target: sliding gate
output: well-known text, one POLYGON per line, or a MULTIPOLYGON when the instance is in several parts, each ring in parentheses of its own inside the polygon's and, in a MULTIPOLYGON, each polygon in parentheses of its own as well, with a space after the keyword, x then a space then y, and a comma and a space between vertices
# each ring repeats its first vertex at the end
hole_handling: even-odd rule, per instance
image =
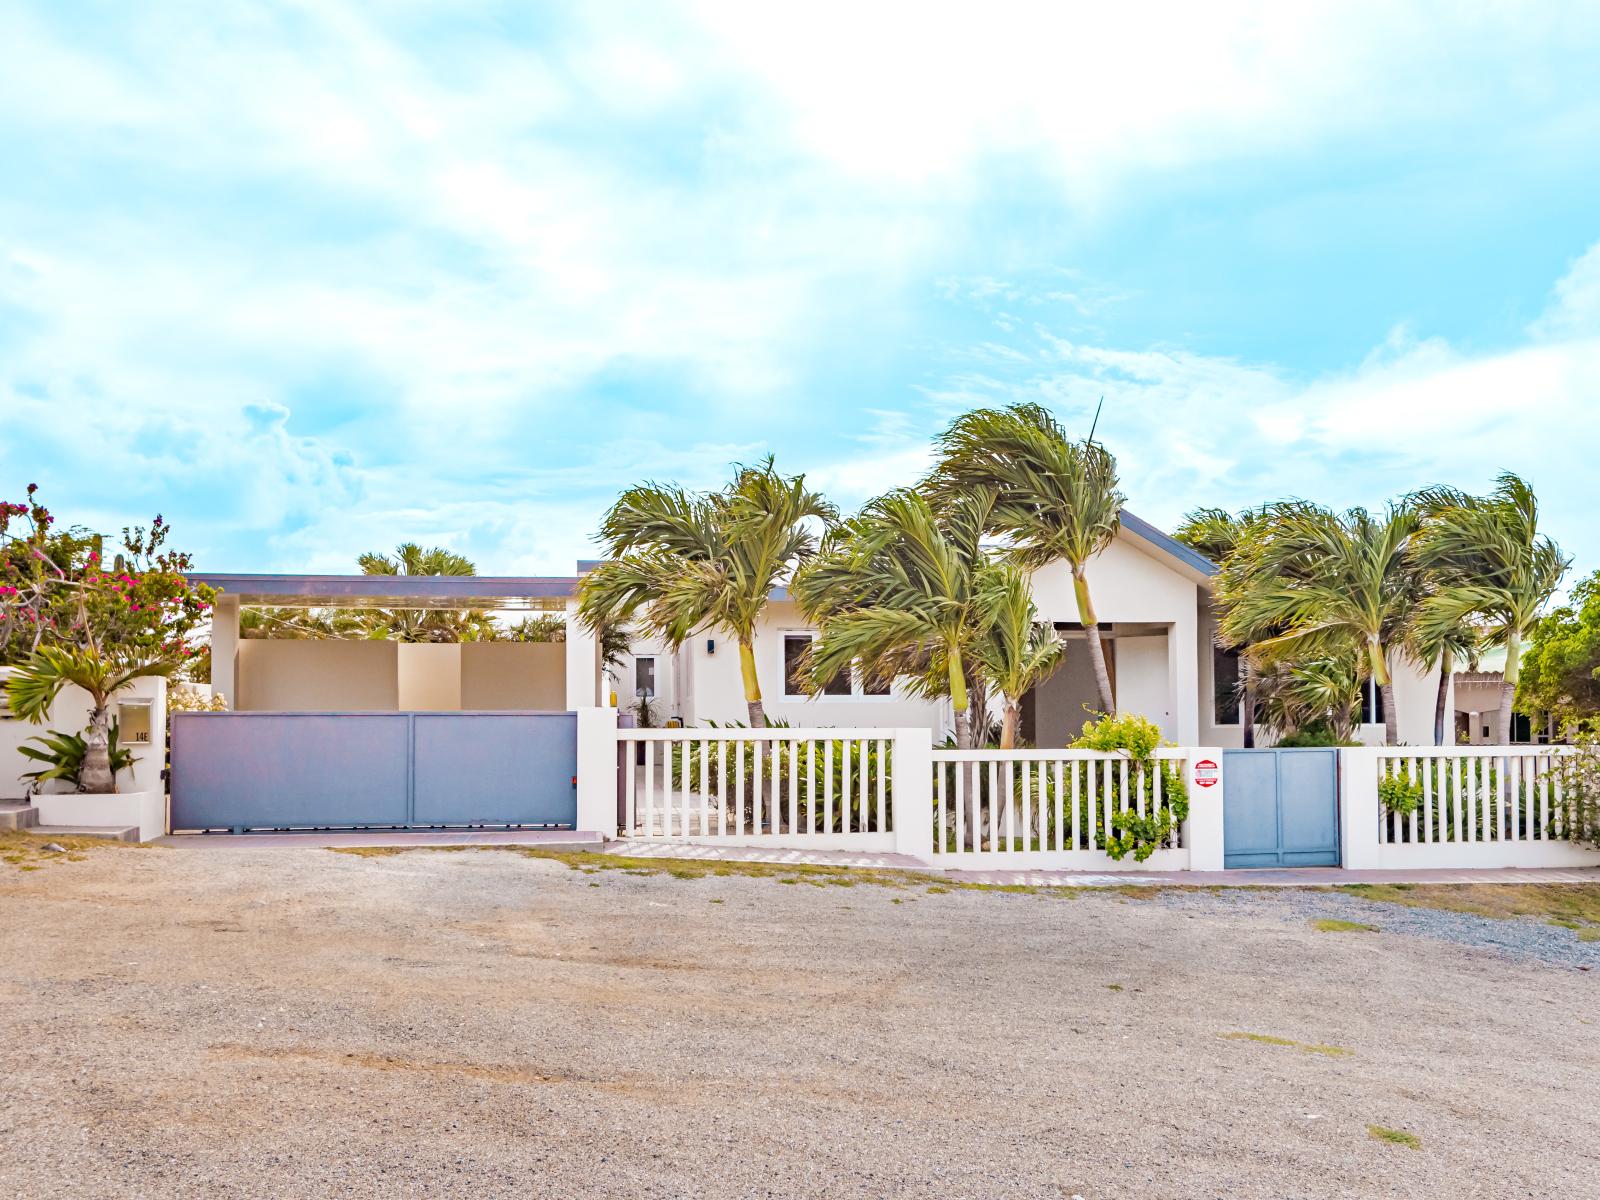
POLYGON ((174 713, 171 734, 171 829, 178 830, 475 826, 479 825, 573 827, 576 819, 576 714, 535 712, 347 713, 228 713, 174 713))

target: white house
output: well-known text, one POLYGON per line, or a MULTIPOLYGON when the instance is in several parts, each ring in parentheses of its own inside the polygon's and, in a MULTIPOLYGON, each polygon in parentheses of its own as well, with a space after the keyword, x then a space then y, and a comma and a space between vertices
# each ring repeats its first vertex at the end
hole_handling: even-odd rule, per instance
MULTIPOLYGON (((575 576, 546 578, 245 575, 202 575, 195 578, 222 589, 213 630, 213 686, 240 709, 344 711, 579 708, 614 703, 629 710, 646 694, 657 723, 743 722, 747 716, 736 649, 720 631, 706 630, 677 649, 641 639, 613 680, 602 676, 595 641, 572 620, 580 578, 594 563, 581 563, 575 576), (238 640, 239 606, 469 607, 516 611, 568 612, 567 644, 415 645, 365 641, 238 640)), ((1175 745, 1242 745, 1234 657, 1215 648, 1210 598, 1215 565, 1133 514, 1125 512, 1117 539, 1087 567, 1118 710, 1149 716, 1175 745)), ((840 679, 820 696, 808 697, 799 688, 793 664, 814 634, 785 590, 778 590, 763 617, 754 648, 768 717, 801 726, 930 727, 940 739, 953 727, 948 702, 914 697, 899 685, 870 689, 860 678, 840 679)), ((1034 577, 1036 606, 1069 645, 1065 662, 1024 704, 1022 736, 1038 746, 1061 746, 1077 734, 1097 704, 1085 635, 1079 623, 1069 569, 1056 563, 1034 577)), ((1401 741, 1431 745, 1437 680, 1397 663, 1396 690, 1401 741)), ((1384 727, 1375 687, 1370 691, 1360 738, 1381 745, 1384 727)))

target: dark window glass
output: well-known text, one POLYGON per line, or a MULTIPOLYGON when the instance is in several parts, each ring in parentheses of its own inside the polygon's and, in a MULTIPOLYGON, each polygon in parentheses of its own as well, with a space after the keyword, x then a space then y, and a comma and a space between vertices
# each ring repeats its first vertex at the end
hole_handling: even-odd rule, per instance
POLYGON ((886 682, 879 682, 863 674, 862 681, 862 691, 865 696, 888 696, 892 690, 890 684, 886 682))
POLYGON ((635 660, 635 695, 655 697, 656 693, 655 661, 654 657, 640 657, 635 660))
POLYGON ((1235 725, 1241 722, 1241 702, 1239 694, 1240 665, 1238 653, 1214 646, 1214 722, 1218 725, 1235 725))
POLYGON ((1385 719, 1382 688, 1371 678, 1364 683, 1362 693, 1361 724, 1383 724, 1385 719))
POLYGON ((806 695, 807 690, 800 660, 812 641, 808 636, 786 636, 784 642, 784 690, 786 695, 806 695))

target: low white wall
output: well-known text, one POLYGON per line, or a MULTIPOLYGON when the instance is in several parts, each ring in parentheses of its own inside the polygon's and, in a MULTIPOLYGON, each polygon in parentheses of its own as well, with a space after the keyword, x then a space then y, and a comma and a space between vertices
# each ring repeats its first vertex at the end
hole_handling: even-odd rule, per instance
MULTIPOLYGON (((22 799, 28 785, 21 775, 43 766, 23 756, 17 749, 26 741, 50 730, 81 734, 89 721, 90 703, 87 695, 75 687, 64 688, 47 721, 37 725, 12 717, 0 696, 0 771, 0 800, 22 799)), ((150 741, 145 743, 123 742, 123 747, 134 752, 134 766, 116 776, 120 792, 164 791, 161 775, 166 760, 166 679, 157 677, 138 679, 113 701, 112 716, 117 718, 119 705, 149 707, 150 741)))
POLYGON ((82 826, 120 829, 137 828, 140 842, 153 840, 166 833, 167 813, 167 798, 162 790, 108 794, 63 793, 39 795, 36 800, 42 826, 82 826))

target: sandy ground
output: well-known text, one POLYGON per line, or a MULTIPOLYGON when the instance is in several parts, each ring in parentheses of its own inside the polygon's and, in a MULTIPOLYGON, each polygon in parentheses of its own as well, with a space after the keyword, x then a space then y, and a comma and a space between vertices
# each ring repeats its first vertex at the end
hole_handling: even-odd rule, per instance
POLYGON ((9 1020, 0 1048, 0 1194, 20 1196, 485 1196, 1576 1197, 1600 1192, 1600 975, 1406 934, 1315 933, 1294 908, 1201 897, 1175 905, 1094 893, 1057 897, 783 884, 776 880, 587 874, 510 852, 413 853, 369 860, 320 850, 107 850, 26 873, 0 865, 0 1001, 9 1020), (1369 1124, 1416 1134, 1420 1150, 1375 1141, 1369 1124), (1321 1051, 1224 1036, 1241 1032, 1287 1039, 1321 1051))

